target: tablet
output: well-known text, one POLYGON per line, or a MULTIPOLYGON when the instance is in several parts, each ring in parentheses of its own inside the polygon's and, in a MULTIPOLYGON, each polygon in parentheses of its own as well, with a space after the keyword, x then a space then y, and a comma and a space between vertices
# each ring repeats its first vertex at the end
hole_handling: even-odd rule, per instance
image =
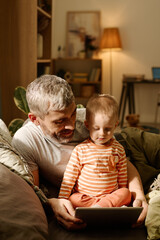
POLYGON ((143 207, 121 207, 103 208, 99 208, 77 207, 75 211, 75 215, 76 217, 81 219, 89 225, 94 225, 115 227, 116 226, 130 226, 137 221, 138 218, 143 209, 143 207))

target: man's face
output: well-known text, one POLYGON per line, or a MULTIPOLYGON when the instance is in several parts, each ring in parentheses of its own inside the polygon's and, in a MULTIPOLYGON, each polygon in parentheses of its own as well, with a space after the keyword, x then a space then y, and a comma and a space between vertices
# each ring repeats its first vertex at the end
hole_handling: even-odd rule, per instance
POLYGON ((44 119, 37 117, 37 119, 42 130, 45 135, 49 135, 52 139, 52 137, 56 138, 59 142, 64 143, 66 143, 70 141, 73 135, 75 126, 76 114, 76 106, 74 102, 68 106, 65 110, 61 111, 50 111, 49 114, 46 115, 44 119))

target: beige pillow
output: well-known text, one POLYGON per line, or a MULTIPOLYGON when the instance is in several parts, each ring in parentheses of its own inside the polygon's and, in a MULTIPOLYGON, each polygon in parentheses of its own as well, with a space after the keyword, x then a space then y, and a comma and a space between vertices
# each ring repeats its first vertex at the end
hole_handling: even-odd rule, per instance
POLYGON ((10 143, 11 143, 12 138, 8 129, 6 125, 3 121, 4 120, 0 119, 0 132, 4 137, 5 135, 6 140, 10 143))
POLYGON ((146 195, 147 200, 149 205, 148 208, 148 212, 146 218, 145 224, 147 228, 148 235, 147 239, 150 240, 156 240, 160 239, 160 190, 154 190, 152 191, 146 195))
POLYGON ((29 170, 27 163, 25 161, 20 155, 11 145, 11 139, 12 139, 8 130, 8 129, 3 121, 0 118, 0 163, 1 163, 9 168, 13 171, 22 176, 26 181, 31 182, 32 185, 33 183, 33 177, 30 171, 29 170))

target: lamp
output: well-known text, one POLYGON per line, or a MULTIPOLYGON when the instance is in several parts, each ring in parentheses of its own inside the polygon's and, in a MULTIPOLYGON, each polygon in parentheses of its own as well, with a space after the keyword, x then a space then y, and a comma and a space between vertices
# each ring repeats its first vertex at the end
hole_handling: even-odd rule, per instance
POLYGON ((120 36, 118 28, 105 28, 103 32, 103 33, 101 40, 101 44, 100 45, 101 49, 108 50, 109 48, 110 52, 110 94, 112 94, 112 52, 113 48, 115 50, 121 49, 122 47, 120 36))

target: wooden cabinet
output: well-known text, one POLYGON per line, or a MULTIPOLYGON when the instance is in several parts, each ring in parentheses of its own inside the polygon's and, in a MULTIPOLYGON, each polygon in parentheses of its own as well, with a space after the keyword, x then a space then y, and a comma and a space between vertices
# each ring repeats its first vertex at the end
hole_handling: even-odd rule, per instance
POLYGON ((1 117, 7 125, 13 118, 20 118, 25 116, 16 107, 13 99, 14 89, 18 86, 22 86, 26 87, 29 82, 33 81, 36 77, 36 55, 37 51, 36 49, 37 45, 36 41, 37 37, 36 30, 37 32, 37 0, 2 0, 0 10, 0 51, 1 55, 0 60, 0 79, 1 105, 2 109, 0 118, 1 117))
POLYGON ((102 73, 101 75, 102 69, 102 60, 100 59, 85 59, 60 58, 56 59, 53 59, 52 68, 53 66, 53 74, 60 76, 66 79, 70 84, 76 98, 76 103, 78 104, 82 104, 85 106, 87 101, 89 97, 95 93, 101 93, 102 83, 102 73))
POLYGON ((15 106, 13 98, 14 90, 17 86, 23 86, 25 87, 38 76, 44 73, 44 71, 50 71, 51 61, 51 6, 52 0, 5 0, 1 0, 0 15, 0 51, 1 55, 0 60, 0 100, 1 106, 0 117, 8 124, 12 119, 17 118, 25 117, 23 113, 19 110, 15 106), (38 54, 37 33, 40 33, 43 37, 42 56, 39 58, 37 58, 38 54), (47 2, 47 8, 45 4, 42 3, 47 2))

